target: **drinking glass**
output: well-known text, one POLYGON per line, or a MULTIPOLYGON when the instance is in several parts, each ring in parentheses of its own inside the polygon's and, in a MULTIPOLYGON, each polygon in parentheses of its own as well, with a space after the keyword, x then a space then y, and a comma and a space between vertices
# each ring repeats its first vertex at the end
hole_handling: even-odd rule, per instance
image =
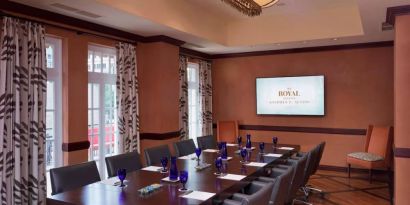
POLYGON ((240 136, 237 137, 238 150, 242 149, 241 148, 242 141, 242 137, 240 136))
POLYGON ((221 156, 220 158, 219 156, 215 161, 215 167, 217 168, 217 172, 215 174, 217 175, 221 175, 222 159, 221 156))
POLYGON ((277 137, 272 137, 272 141, 274 145, 275 149, 277 147, 278 139, 277 137))
POLYGON ((179 176, 181 184, 182 184, 182 188, 179 189, 179 191, 187 191, 186 187, 185 186, 186 183, 188 179, 188 172, 183 170, 184 171, 180 171, 180 176, 179 176))
POLYGON ((242 163, 246 163, 246 159, 248 152, 246 148, 242 148, 244 149, 241 149, 240 154, 242 158, 242 162, 241 160, 242 163))
POLYGON ((120 187, 124 187, 125 185, 124 186, 124 181, 126 177, 126 169, 118 169, 117 171, 117 175, 120 181, 121 182, 120 187))
POLYGON ((263 142, 261 142, 259 143, 260 153, 264 153, 265 143, 263 142))
POLYGON ((200 164, 200 158, 199 158, 201 154, 202 151, 201 148, 196 148, 195 151, 195 153, 197 157, 197 166, 201 165, 200 164))
POLYGON ((167 169, 168 157, 162 157, 160 161, 161 161, 162 168, 161 172, 166 173, 167 171, 167 169))

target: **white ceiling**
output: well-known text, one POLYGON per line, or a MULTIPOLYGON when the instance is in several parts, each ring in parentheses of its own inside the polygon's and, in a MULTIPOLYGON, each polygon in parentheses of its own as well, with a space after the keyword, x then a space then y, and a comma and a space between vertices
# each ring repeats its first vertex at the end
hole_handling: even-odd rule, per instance
POLYGON ((279 4, 263 10, 262 16, 256 17, 247 17, 220 0, 95 0, 13 0, 13 1, 103 25, 145 36, 166 35, 187 42, 184 46, 192 49, 211 54, 258 51, 345 44, 361 43, 393 40, 394 36, 393 31, 382 31, 381 26, 385 19, 387 7, 410 4, 410 0, 280 0, 279 4), (101 18, 91 18, 74 12, 50 6, 54 3, 60 3, 81 10, 97 14, 101 18), (346 12, 345 16, 336 12, 346 12), (253 31, 247 31, 248 26, 253 31), (332 26, 329 22, 334 22, 332 26))

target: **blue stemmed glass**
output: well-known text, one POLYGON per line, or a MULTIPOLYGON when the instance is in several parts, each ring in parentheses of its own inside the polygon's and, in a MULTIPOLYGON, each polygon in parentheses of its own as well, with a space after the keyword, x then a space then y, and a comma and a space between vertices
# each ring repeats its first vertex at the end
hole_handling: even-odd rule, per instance
POLYGON ((263 142, 261 142, 259 143, 260 153, 264 153, 265 143, 263 142))
POLYGON ((124 186, 124 181, 126 177, 126 169, 118 169, 117 171, 117 175, 120 181, 121 182, 120 187, 124 187, 125 185, 124 186))
POLYGON ((201 154, 202 151, 201 148, 196 148, 195 151, 195 153, 197 157, 197 163, 198 161, 197 166, 201 165, 200 164, 200 158, 199 158, 201 154))
POLYGON ((216 171, 215 175, 221 175, 221 170, 220 170, 222 166, 222 159, 223 158, 219 157, 215 160, 215 166, 217 169, 217 173, 216 171))
POLYGON ((161 161, 162 168, 161 172, 164 173, 168 172, 167 171, 167 169, 168 157, 163 157, 159 160, 161 161))
POLYGON ((238 148, 240 151, 242 142, 242 137, 240 136, 238 136, 237 139, 238 148))
POLYGON ((183 170, 184 171, 180 171, 180 175, 179 178, 182 185, 182 186, 183 187, 178 190, 184 192, 188 190, 186 189, 185 185, 188 179, 188 172, 183 170))
POLYGON ((277 137, 272 137, 272 141, 274 145, 275 149, 277 147, 278 139, 277 137))
POLYGON ((243 164, 247 163, 246 159, 248 152, 246 148, 242 148, 244 149, 241 149, 240 154, 242 158, 242 161, 241 161, 243 164))

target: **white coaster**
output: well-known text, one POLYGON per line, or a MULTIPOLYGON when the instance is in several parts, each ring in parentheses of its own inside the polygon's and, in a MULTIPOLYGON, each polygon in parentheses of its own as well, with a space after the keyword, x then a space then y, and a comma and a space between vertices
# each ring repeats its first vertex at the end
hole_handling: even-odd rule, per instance
POLYGON ((183 195, 181 197, 190 199, 194 199, 202 201, 206 201, 207 200, 215 195, 215 193, 204 192, 200 191, 192 191, 191 193, 183 195))
POLYGON ((147 166, 149 167, 145 167, 140 170, 142 170, 146 171, 159 172, 162 168, 163 167, 155 166, 147 166))
POLYGON ((220 176, 217 178, 229 180, 239 181, 246 177, 247 176, 242 175, 230 174, 225 174, 227 175, 220 176))

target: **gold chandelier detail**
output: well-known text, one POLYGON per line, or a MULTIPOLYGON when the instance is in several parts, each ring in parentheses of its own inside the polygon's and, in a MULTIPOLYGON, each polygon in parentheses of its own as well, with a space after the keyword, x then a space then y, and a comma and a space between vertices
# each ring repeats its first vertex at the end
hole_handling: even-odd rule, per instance
POLYGON ((238 10, 246 15, 251 16, 257 16, 261 14, 262 13, 262 9, 265 8, 272 6, 278 2, 280 0, 222 0, 222 1, 227 3, 238 10))

